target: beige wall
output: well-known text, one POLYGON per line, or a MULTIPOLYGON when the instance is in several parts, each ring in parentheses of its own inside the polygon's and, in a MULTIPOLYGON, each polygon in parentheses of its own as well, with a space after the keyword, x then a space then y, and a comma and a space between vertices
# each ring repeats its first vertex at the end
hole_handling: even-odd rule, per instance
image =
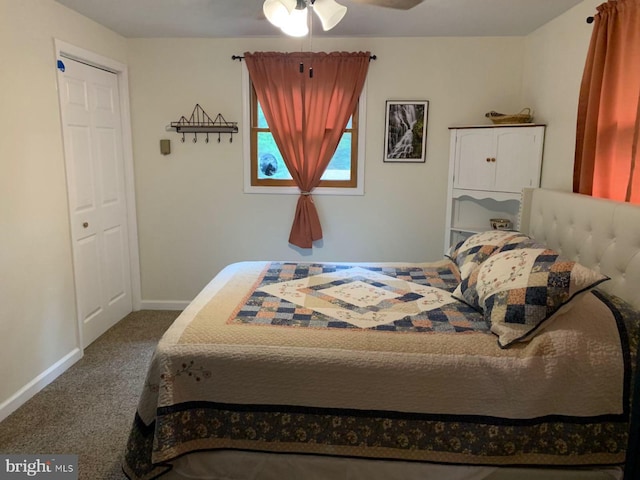
POLYGON ((0 0, 0 42, 4 46, 0 66, 0 136, 0 319, 0 415, 6 412, 18 392, 78 347, 76 335, 76 316, 63 153, 58 103, 55 61, 54 37, 126 63, 126 43, 125 39, 50 0, 0 0))
POLYGON ((326 238, 310 255, 291 248, 286 242, 295 206, 294 196, 242 194, 243 163, 240 136, 231 143, 179 143, 177 134, 164 131, 167 124, 200 104, 211 114, 222 113, 229 121, 241 121, 241 65, 229 58, 246 50, 297 50, 301 47, 282 39, 127 40, 50 0, 0 0, 0 37, 5 47, 0 65, 0 246, 0 417, 30 385, 78 347, 64 165, 55 74, 54 37, 129 65, 143 294, 146 302, 188 301, 220 268, 231 262, 250 259, 333 260, 434 260, 442 257, 450 124, 484 123, 487 110, 516 111, 528 104, 536 110, 537 120, 549 123, 542 185, 570 189, 577 92, 591 28, 583 22, 599 2, 588 0, 526 38, 476 38, 352 39, 314 40, 314 50, 370 50, 379 57, 371 65, 367 95, 365 196, 316 198, 326 238), (430 100, 427 158, 426 164, 383 164, 384 101, 389 100, 430 100), (172 155, 159 155, 159 139, 172 139, 172 155))
POLYGON ((594 14, 602 0, 585 0, 561 16, 545 25, 525 39, 523 96, 525 104, 533 106, 536 114, 536 120, 547 124, 542 180, 543 187, 568 191, 572 191, 572 181, 575 145, 576 117, 579 89, 592 30, 592 24, 586 24, 586 18, 594 14))
POLYGON ((223 143, 180 143, 178 134, 164 131, 166 125, 191 112, 197 102, 212 116, 221 113, 228 121, 242 121, 241 63, 231 60, 231 55, 256 50, 300 50, 298 40, 268 39, 135 39, 129 41, 130 84, 143 293, 143 301, 186 301, 192 298, 215 273, 231 262, 254 259, 318 261, 421 261, 442 259, 450 124, 487 123, 484 113, 492 109, 510 111, 520 109, 523 38, 362 38, 313 40, 315 50, 368 50, 378 56, 369 69, 366 102, 365 196, 316 196, 316 200, 324 231, 324 242, 311 252, 302 252, 287 243, 297 197, 289 195, 243 194, 242 144, 238 136, 231 145, 225 135, 223 143), (385 100, 429 100, 427 160, 424 164, 386 164, 382 162, 385 100), (161 156, 158 143, 162 137, 172 140, 172 155, 161 156))

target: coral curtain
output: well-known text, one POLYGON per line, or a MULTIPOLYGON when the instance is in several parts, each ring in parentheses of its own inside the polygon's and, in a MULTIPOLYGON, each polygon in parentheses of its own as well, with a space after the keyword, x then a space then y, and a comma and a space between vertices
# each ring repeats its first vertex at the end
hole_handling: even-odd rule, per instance
POLYGON ((322 175, 334 154, 344 130, 355 108, 366 78, 370 57, 370 52, 294 53, 262 52, 249 53, 244 54, 249 73, 268 125, 285 163, 301 193, 299 197, 289 239, 290 243, 302 248, 312 248, 312 242, 322 239, 322 230, 318 214, 311 193, 319 183, 322 175))
POLYGON ((640 204, 640 170, 636 165, 640 132, 640 0, 611 0, 598 6, 581 86, 578 109, 575 165, 574 170, 574 192, 640 204))

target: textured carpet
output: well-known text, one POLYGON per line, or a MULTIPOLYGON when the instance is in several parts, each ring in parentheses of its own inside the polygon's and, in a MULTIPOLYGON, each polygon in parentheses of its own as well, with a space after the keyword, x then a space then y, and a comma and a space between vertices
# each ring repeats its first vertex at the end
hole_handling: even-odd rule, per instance
POLYGON ((158 340, 180 312, 172 311, 141 311, 131 313, 87 348, 84 357, 0 424, 0 453, 41 454, 77 454, 80 480, 124 479, 121 469, 121 462, 129 431, 151 357, 158 340))

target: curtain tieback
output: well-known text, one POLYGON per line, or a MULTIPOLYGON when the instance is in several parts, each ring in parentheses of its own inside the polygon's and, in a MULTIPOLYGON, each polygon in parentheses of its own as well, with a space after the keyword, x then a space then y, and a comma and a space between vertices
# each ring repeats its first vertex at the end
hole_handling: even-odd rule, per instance
POLYGON ((300 194, 306 196, 310 196, 311 194, 311 192, 309 191, 301 191, 300 194))

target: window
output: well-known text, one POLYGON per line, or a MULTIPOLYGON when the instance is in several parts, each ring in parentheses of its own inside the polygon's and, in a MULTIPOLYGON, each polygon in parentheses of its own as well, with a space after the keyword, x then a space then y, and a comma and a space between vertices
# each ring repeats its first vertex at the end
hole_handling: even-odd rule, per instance
MULTIPOLYGON (((243 131, 245 142, 245 193, 300 193, 285 164, 272 136, 245 67, 244 71, 245 87, 245 105, 244 124, 250 126, 243 131)), ((364 91, 343 134, 335 154, 324 173, 318 187, 314 190, 314 194, 363 195, 363 136, 360 132, 364 131, 361 120, 364 116, 364 91)))

